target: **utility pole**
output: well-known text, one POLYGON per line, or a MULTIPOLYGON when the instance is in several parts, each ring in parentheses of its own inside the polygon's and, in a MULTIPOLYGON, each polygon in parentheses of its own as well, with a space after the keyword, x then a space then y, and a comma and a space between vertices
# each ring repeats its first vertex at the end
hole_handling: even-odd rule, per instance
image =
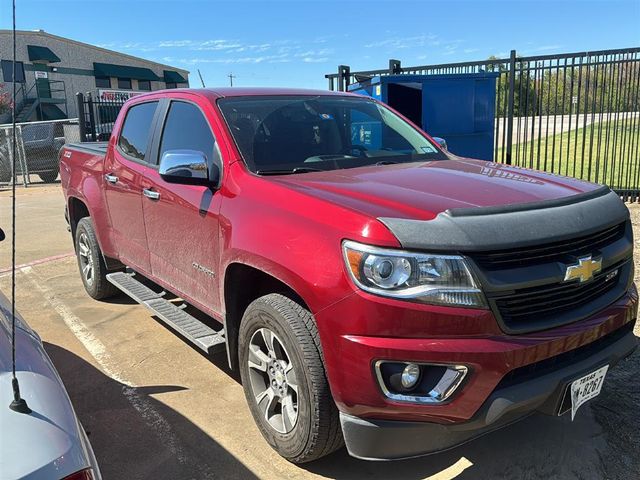
POLYGON ((229 73, 228 75, 230 82, 230 86, 233 87, 233 79, 238 77, 232 74, 234 73, 229 73))

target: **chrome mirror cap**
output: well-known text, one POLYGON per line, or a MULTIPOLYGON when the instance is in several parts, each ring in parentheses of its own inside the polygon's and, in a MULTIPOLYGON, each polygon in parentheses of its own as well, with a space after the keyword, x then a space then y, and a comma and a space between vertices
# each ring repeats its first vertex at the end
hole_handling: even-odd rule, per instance
POLYGON ((211 183, 206 156, 201 152, 193 150, 171 150, 164 153, 161 158, 159 168, 159 175, 166 181, 170 183, 192 184, 199 185, 206 185, 211 183))
POLYGON ((448 151, 448 148, 447 143, 445 139, 440 137, 432 137, 433 140, 439 145, 442 150, 447 151, 448 151))

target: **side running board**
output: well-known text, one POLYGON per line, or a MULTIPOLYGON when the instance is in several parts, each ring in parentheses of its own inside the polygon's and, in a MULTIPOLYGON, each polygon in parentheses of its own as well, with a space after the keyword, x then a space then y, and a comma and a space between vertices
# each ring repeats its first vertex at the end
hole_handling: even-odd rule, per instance
POLYGON ((139 303, 145 306, 156 316, 169 326, 206 353, 210 354, 225 350, 225 343, 224 330, 216 331, 183 310, 184 306, 177 306, 173 303, 163 298, 166 292, 155 292, 134 278, 132 274, 121 272, 117 272, 106 275, 108 281, 139 303))

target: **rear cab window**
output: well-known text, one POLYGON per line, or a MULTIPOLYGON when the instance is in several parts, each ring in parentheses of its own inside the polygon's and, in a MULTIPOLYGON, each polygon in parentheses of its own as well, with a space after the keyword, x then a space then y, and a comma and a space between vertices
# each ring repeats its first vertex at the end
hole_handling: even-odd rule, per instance
POLYGON ((148 146, 151 135, 152 126, 155 113, 158 106, 159 101, 154 101, 134 105, 128 109, 118 141, 118 146, 122 153, 131 158, 138 161, 145 161, 148 146))

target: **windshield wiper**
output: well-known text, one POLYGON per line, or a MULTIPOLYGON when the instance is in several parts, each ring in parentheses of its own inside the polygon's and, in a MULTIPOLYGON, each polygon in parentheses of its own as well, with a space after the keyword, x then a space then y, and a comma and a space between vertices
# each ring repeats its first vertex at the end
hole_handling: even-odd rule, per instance
POLYGON ((277 175, 292 174, 301 173, 316 172, 327 171, 312 167, 298 167, 288 170, 284 169, 262 170, 257 170, 255 174, 262 175, 277 175))

